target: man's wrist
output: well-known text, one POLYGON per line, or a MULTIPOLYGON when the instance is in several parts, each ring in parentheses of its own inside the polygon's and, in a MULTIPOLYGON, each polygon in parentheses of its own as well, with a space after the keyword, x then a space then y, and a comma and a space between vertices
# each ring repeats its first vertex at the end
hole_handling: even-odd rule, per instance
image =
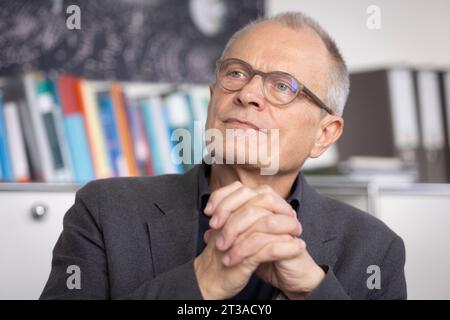
POLYGON ((203 299, 206 300, 212 299, 205 285, 201 275, 202 273, 200 270, 200 264, 199 257, 198 257, 194 259, 194 270, 196 277, 198 286, 202 295, 203 299))
POLYGON ((321 267, 317 265, 317 268, 312 273, 312 277, 311 284, 308 288, 303 290, 300 292, 295 292, 283 291, 283 294, 290 300, 304 300, 307 296, 310 293, 318 287, 321 283, 325 277, 326 273, 324 269, 321 267))
POLYGON ((202 274, 205 274, 205 272, 201 267, 201 262, 199 258, 200 257, 198 257, 194 259, 194 270, 196 277, 198 286, 204 300, 217 300, 221 299, 219 296, 215 295, 209 290, 210 284, 208 286, 208 281, 207 280, 203 278, 202 274))

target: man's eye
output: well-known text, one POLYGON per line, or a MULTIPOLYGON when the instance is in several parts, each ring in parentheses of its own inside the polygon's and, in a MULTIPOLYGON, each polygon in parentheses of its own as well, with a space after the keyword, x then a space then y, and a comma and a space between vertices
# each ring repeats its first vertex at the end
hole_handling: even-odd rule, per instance
POLYGON ((290 87, 290 86, 285 83, 281 82, 279 82, 275 84, 276 89, 277 89, 284 92, 285 91, 292 91, 290 87))
POLYGON ((232 71, 228 72, 228 75, 233 78, 241 78, 245 77, 244 73, 240 71, 236 70, 230 70, 232 71))

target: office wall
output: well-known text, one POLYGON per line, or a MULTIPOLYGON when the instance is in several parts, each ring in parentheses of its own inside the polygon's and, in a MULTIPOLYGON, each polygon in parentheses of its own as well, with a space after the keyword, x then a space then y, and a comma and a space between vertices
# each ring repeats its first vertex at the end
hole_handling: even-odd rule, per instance
POLYGON ((450 11, 450 0, 339 0, 266 0, 266 12, 270 15, 289 10, 301 10, 318 20, 333 36, 342 50, 351 71, 365 68, 402 63, 424 66, 446 67, 450 69, 450 22, 448 18, 450 11), (369 5, 378 5, 381 10, 381 30, 369 30, 366 26, 366 21, 368 17, 366 10, 369 5))

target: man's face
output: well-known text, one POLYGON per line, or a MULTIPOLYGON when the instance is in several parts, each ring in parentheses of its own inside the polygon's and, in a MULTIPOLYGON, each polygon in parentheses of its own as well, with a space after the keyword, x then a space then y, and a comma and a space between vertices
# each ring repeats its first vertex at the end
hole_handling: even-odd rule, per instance
MULTIPOLYGON (((215 84, 211 85, 211 97, 206 125, 206 129, 215 128, 221 131, 223 136, 226 137, 226 129, 252 129, 247 125, 240 120, 253 124, 260 129, 279 129, 279 171, 284 172, 298 170, 311 152, 317 137, 320 133, 321 109, 302 93, 292 102, 285 106, 274 106, 264 97, 263 88, 263 80, 260 76, 256 76, 239 91, 233 92, 228 91, 215 84)), ((252 27, 239 36, 231 45, 225 53, 224 59, 233 58, 241 59, 251 65, 253 69, 265 72, 282 71, 290 74, 305 85, 323 100, 325 94, 327 73, 329 69, 330 61, 326 47, 316 33, 308 28, 300 30, 294 30, 275 22, 264 22, 252 27)), ((225 153, 236 150, 227 150, 225 141, 225 153)))

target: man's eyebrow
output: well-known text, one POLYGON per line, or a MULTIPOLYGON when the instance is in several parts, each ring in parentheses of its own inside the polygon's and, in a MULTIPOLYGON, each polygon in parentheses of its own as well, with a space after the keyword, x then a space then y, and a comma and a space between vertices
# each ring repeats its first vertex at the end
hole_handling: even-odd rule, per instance
POLYGON ((220 60, 233 59, 238 59, 243 61, 250 65, 254 70, 257 70, 262 71, 266 73, 275 72, 282 72, 288 74, 292 76, 303 85, 305 85, 309 88, 313 88, 318 86, 321 83, 317 81, 310 82, 310 83, 305 81, 304 78, 290 71, 288 66, 283 66, 279 68, 268 68, 264 71, 263 68, 258 68, 251 64, 250 62, 243 58, 239 56, 232 55, 230 56, 225 56, 220 59, 220 60))

